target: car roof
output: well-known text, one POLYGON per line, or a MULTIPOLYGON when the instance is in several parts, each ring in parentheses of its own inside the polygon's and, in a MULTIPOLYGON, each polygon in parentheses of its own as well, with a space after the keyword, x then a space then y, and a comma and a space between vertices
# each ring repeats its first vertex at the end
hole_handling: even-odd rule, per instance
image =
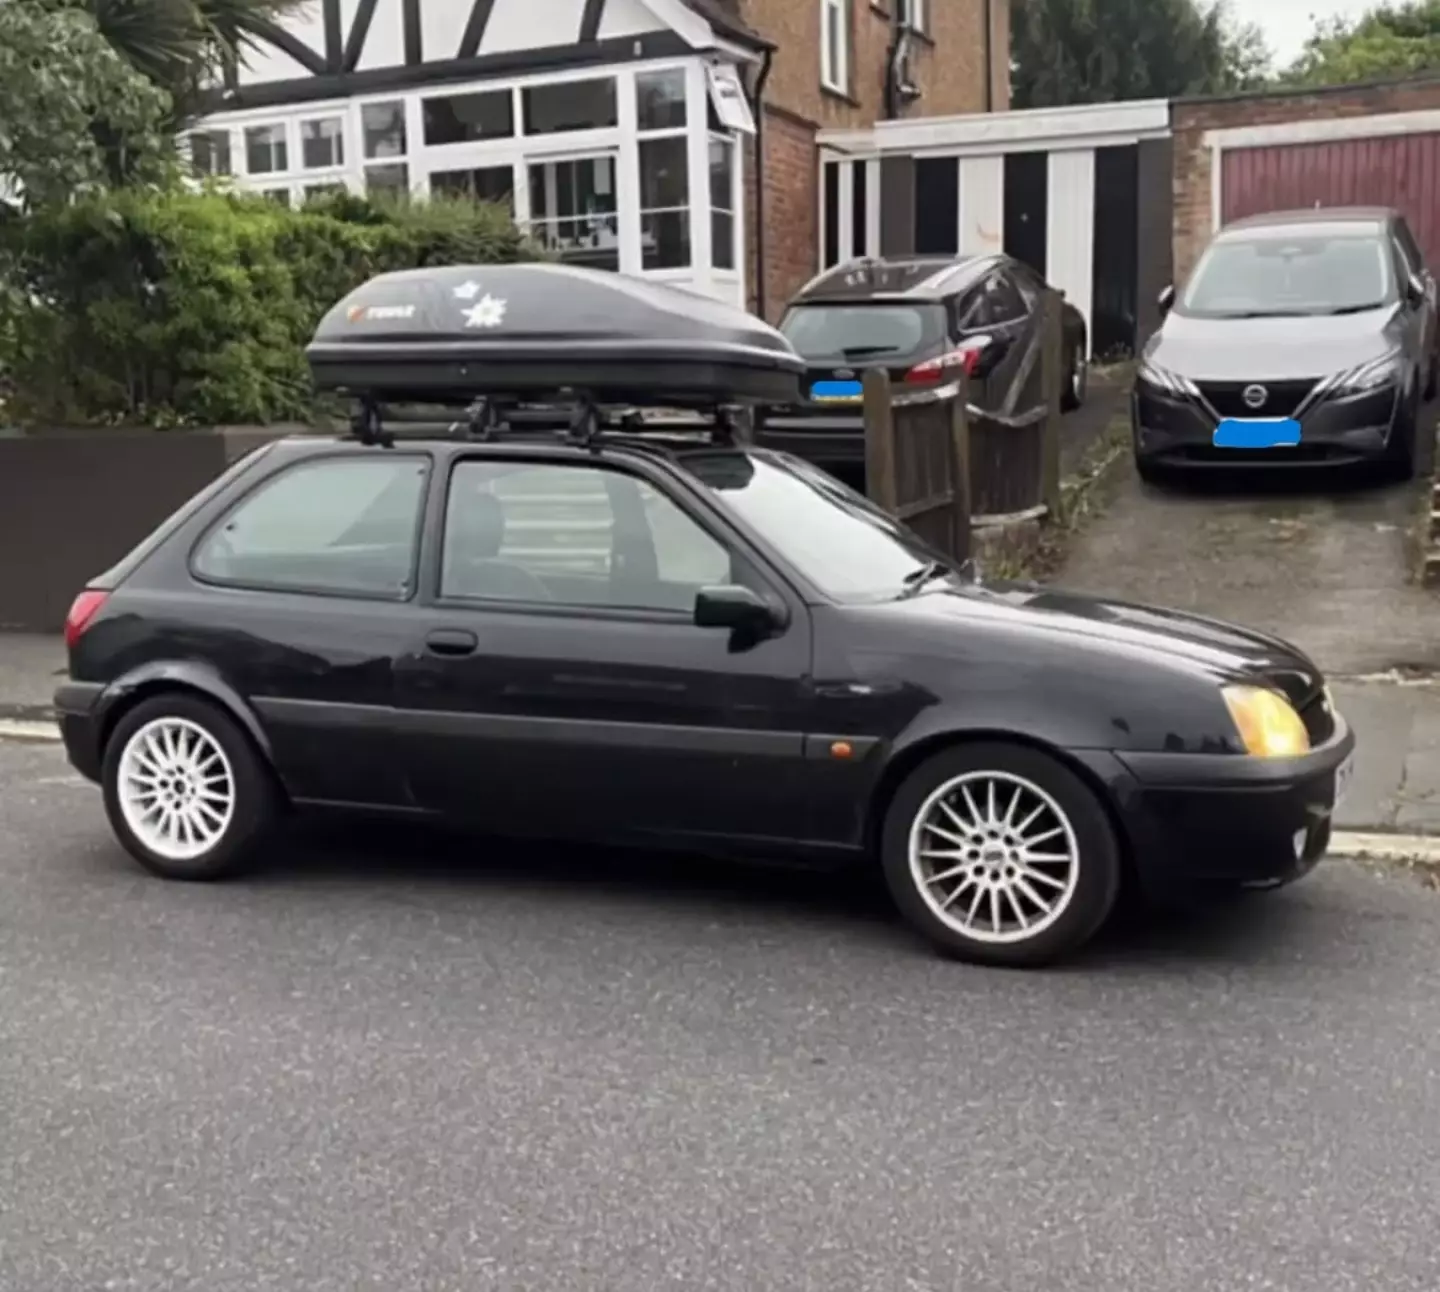
POLYGON ((1267 232, 1284 233, 1302 229, 1311 230, 1317 227, 1344 225, 1350 227, 1368 225, 1383 226, 1398 219, 1398 213, 1393 208, 1379 207, 1351 206, 1347 207, 1319 207, 1271 212, 1246 217, 1227 224, 1220 232, 1219 236, 1248 232, 1267 232))
POLYGON ((1005 262, 1007 257, 996 254, 959 256, 865 257, 850 260, 825 271, 808 282, 790 301, 790 305, 849 300, 903 300, 921 302, 941 302, 969 287, 988 271, 1005 262))

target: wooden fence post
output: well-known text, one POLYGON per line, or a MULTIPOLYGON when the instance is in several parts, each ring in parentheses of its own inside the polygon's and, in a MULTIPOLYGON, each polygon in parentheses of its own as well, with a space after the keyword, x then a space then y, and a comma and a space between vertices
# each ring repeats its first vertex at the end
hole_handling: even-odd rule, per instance
POLYGON ((958 394, 950 401, 949 416, 949 437, 951 464, 951 481, 953 528, 953 555, 958 562, 970 558, 972 545, 972 502, 969 421, 968 413, 969 379, 962 370, 958 375, 958 394))
POLYGON ((866 371, 863 384, 863 407, 865 446, 866 494, 885 511, 894 514, 899 508, 896 473, 896 453, 891 381, 888 373, 879 367, 866 371))
POLYGON ((1042 427, 1042 482, 1041 497, 1046 509, 1047 519, 1052 523, 1060 522, 1062 497, 1060 461, 1061 411, 1061 391, 1064 364, 1061 296, 1054 290, 1048 288, 1044 294, 1044 316, 1042 321, 1041 392, 1045 415, 1042 427))

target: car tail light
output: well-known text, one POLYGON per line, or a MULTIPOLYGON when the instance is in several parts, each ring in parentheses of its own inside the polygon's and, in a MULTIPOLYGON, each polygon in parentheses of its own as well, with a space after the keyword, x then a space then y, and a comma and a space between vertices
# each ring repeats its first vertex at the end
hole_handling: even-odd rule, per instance
POLYGON ((984 346, 972 345, 958 348, 913 366, 905 375, 906 383, 926 384, 940 382, 948 369, 961 368, 969 376, 973 376, 978 365, 984 346))
POLYGON ((64 625, 64 637, 67 648, 73 648, 108 599, 109 592, 97 589, 86 589, 77 596, 71 606, 64 625))

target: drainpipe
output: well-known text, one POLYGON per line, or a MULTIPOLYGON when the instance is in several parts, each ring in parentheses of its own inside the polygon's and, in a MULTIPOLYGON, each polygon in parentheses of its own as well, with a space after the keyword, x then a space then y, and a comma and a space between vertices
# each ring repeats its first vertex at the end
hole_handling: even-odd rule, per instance
POLYGON ((985 108, 986 113, 994 111, 993 79, 993 0, 983 0, 984 30, 985 108))
POLYGON ((752 220, 755 255, 756 284, 755 289, 756 311, 760 318, 765 319, 767 310, 765 212, 764 198, 765 194, 765 118, 763 98, 773 59, 773 50, 765 49, 751 96, 751 108, 755 123, 755 196, 752 220))

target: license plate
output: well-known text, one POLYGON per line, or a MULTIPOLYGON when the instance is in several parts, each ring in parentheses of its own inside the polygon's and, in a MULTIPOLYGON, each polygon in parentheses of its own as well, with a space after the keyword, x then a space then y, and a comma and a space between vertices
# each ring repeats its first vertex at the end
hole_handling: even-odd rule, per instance
POLYGON ((1215 447, 1245 449, 1282 448, 1299 446, 1300 440, 1300 423, 1294 419, 1225 419, 1219 423, 1212 437, 1215 447))
POLYGON ((1334 795, 1332 807, 1338 807, 1348 792, 1353 777, 1354 767, 1354 754, 1347 756, 1335 773, 1334 795))
POLYGON ((812 401, 822 403, 853 403, 861 401, 863 394, 863 387, 860 381, 844 381, 834 380, 816 382, 811 386, 810 397, 812 401))

